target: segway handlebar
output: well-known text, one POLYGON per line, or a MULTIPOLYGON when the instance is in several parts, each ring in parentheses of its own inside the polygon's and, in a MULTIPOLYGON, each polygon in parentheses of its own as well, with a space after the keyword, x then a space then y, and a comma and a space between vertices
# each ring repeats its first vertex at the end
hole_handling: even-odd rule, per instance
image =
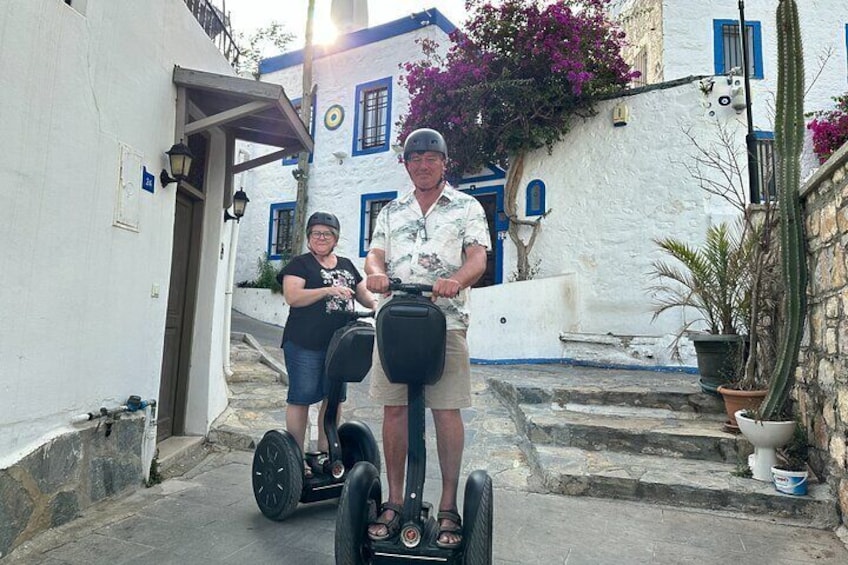
POLYGON ((403 283, 398 279, 390 279, 389 290, 395 292, 393 291, 403 292, 407 294, 420 295, 425 292, 432 292, 434 286, 414 283, 403 283))

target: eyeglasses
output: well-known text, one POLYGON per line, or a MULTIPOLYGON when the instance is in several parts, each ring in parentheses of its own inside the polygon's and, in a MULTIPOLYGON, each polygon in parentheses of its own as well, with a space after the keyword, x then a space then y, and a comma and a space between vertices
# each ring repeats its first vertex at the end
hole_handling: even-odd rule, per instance
POLYGON ((322 239, 326 240, 330 239, 334 236, 333 232, 327 231, 313 231, 308 235, 315 239, 322 239))
POLYGON ((423 163, 429 165, 435 165, 440 163, 444 160, 441 157, 431 156, 413 155, 407 159, 407 162, 413 164, 418 165, 423 163))

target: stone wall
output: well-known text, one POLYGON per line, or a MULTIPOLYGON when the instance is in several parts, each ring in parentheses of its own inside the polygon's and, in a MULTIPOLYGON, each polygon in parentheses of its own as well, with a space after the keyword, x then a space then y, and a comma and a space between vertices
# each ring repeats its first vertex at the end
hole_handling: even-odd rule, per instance
POLYGON ((638 59, 640 55, 646 57, 647 67, 647 75, 641 78, 636 84, 654 84, 664 81, 663 62, 663 0, 637 0, 618 16, 617 20, 626 34, 627 41, 622 51, 622 55, 627 63, 638 70, 638 59))
POLYGON ((142 485, 143 471, 140 457, 144 423, 143 417, 126 417, 115 422, 111 427, 111 432, 107 437, 105 423, 56 437, 9 468, 0 470, 0 559, 12 549, 36 534, 74 519, 86 508, 97 501, 142 485))
POLYGON ((843 525, 848 525, 848 255, 845 250, 848 245, 848 144, 846 144, 806 182, 801 194, 804 199, 810 275, 807 331, 802 349, 797 376, 796 398, 799 412, 811 445, 810 464, 813 470, 833 487, 838 496, 843 525))

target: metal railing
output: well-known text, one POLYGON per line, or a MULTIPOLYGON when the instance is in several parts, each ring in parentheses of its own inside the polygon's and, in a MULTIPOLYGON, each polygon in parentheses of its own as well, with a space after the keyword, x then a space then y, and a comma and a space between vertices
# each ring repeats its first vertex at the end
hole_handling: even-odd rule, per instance
POLYGON ((206 33, 235 69, 238 65, 240 52, 233 37, 231 24, 225 10, 227 3, 223 0, 221 8, 214 6, 211 0, 184 0, 187 6, 206 33))

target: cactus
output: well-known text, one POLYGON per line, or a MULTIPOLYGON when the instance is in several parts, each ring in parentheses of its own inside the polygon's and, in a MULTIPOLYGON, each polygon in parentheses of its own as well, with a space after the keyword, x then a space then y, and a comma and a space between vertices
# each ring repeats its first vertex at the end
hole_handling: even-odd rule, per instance
POLYGON ((806 262, 804 228, 799 191, 800 179, 800 157, 804 136, 803 107, 804 85, 803 55, 796 0, 780 0, 777 11, 778 65, 778 81, 775 124, 776 181, 778 193, 780 217, 780 243, 784 292, 785 312, 775 367, 767 395, 760 409, 760 417, 767 420, 780 416, 793 385, 803 331, 806 305, 807 266, 806 262))

